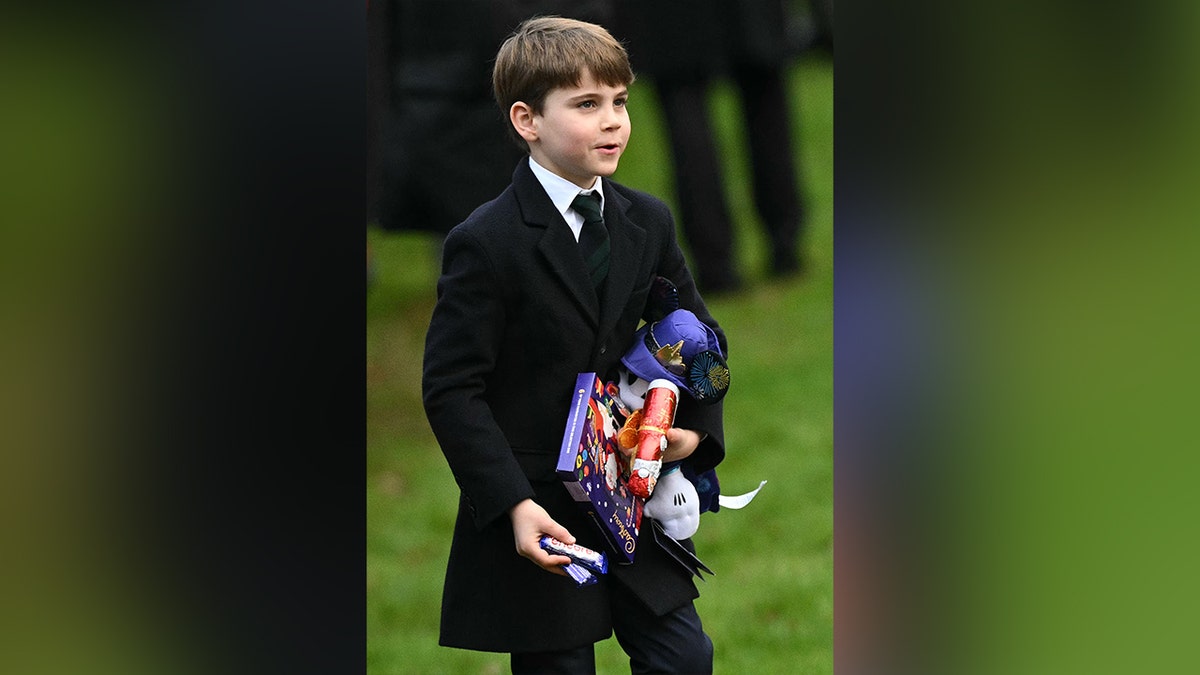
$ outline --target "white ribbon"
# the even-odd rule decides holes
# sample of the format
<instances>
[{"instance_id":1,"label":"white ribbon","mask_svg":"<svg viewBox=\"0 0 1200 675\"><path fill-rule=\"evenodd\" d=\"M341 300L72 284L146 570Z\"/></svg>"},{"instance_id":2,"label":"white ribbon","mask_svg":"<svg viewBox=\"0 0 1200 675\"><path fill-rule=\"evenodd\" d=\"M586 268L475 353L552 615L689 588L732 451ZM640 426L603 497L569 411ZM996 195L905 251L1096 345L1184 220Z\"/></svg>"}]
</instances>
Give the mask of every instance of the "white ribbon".
<instances>
[{"instance_id":1,"label":"white ribbon","mask_svg":"<svg viewBox=\"0 0 1200 675\"><path fill-rule=\"evenodd\" d=\"M718 501L719 506L724 508L741 509L750 503L767 482L764 479L755 490L738 496L732 496L718 495Z\"/></svg>"}]
</instances>

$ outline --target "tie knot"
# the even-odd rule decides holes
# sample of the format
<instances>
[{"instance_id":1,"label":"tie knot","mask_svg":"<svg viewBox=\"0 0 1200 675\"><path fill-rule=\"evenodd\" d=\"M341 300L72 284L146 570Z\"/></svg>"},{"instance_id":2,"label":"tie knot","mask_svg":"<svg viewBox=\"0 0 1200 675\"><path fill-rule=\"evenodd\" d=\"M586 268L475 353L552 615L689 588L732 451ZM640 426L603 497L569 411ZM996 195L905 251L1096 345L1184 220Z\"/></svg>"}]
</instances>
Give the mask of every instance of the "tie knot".
<instances>
[{"instance_id":1,"label":"tie knot","mask_svg":"<svg viewBox=\"0 0 1200 675\"><path fill-rule=\"evenodd\" d=\"M576 195L572 203L572 208L582 215L585 223L603 222L603 218L600 203L600 195L594 192L589 194L580 193Z\"/></svg>"}]
</instances>

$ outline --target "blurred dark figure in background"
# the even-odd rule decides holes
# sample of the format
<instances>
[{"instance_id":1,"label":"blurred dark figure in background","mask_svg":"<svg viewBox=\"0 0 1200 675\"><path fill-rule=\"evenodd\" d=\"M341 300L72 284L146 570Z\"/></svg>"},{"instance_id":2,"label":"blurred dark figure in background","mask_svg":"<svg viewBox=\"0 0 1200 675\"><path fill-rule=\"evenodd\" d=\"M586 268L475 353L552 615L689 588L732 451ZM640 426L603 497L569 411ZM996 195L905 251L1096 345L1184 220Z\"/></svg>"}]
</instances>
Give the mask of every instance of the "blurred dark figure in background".
<instances>
[{"instance_id":1,"label":"blurred dark figure in background","mask_svg":"<svg viewBox=\"0 0 1200 675\"><path fill-rule=\"evenodd\" d=\"M771 257L769 272L774 277L793 275L802 271L802 257L799 250L804 213L790 127L790 108L785 86L785 66L789 56L787 22L782 0L617 0L616 35L626 43L636 73L654 80L669 131L681 225L693 259L698 285L706 293L738 290L743 282L736 268L731 216L725 196L706 94L713 79L727 74L737 86L743 108L753 174L755 206L768 236Z\"/></svg>"},{"instance_id":2,"label":"blurred dark figure in background","mask_svg":"<svg viewBox=\"0 0 1200 675\"><path fill-rule=\"evenodd\" d=\"M368 0L369 83L372 147L369 170L368 217L386 231L415 230L444 235L479 205L499 195L507 186L524 151L507 136L507 122L492 100L491 65L498 46L522 20L537 14L556 14L604 24L611 18L610 0Z\"/></svg>"},{"instance_id":3,"label":"blurred dark figure in background","mask_svg":"<svg viewBox=\"0 0 1200 675\"><path fill-rule=\"evenodd\" d=\"M377 104L378 161L372 187L373 207L369 212L385 231L416 230L443 235L479 204L496 196L507 184L521 153L506 136L503 121L491 98L490 59L513 25L497 23L491 13L492 0L455 0L447 3L424 0L370 0L368 11L372 86L381 100Z\"/></svg>"},{"instance_id":4,"label":"blurred dark figure in background","mask_svg":"<svg viewBox=\"0 0 1200 675\"><path fill-rule=\"evenodd\" d=\"M799 46L800 50L820 50L832 56L834 52L833 37L834 33L833 26L833 0L809 0L808 5L811 26L808 34Z\"/></svg>"}]
</instances>

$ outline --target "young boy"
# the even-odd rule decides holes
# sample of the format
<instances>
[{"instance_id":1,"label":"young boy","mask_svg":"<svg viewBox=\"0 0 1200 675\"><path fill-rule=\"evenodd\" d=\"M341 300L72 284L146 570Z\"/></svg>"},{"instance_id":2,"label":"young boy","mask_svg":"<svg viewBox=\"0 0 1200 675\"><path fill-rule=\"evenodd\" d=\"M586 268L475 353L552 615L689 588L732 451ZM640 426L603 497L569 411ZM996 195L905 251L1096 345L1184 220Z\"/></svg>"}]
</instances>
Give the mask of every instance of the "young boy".
<instances>
[{"instance_id":1,"label":"young boy","mask_svg":"<svg viewBox=\"0 0 1200 675\"><path fill-rule=\"evenodd\" d=\"M511 653L512 672L592 673L595 669L593 644L615 633L635 672L706 673L712 670L712 646L693 605L698 593L690 575L655 544L646 521L634 564L612 566L597 584L577 588L560 567L570 559L541 551L537 540L544 534L601 551L606 547L600 535L554 474L576 374L593 370L610 381L646 312L653 280L660 275L677 284L680 304L715 330L726 354L725 337L703 303L676 241L672 215L660 200L609 180L629 140L628 86L635 80L624 48L601 26L557 17L540 17L523 22L499 49L493 72L494 93L516 139L530 152L516 167L511 185L498 197L480 207L446 236L438 297L426 339L423 386L426 414L461 492L445 580L439 643L444 646ZM703 407L681 397L665 460L687 459L700 472L716 466L724 457L721 404ZM576 196L598 195L603 220Z\"/></svg>"}]
</instances>

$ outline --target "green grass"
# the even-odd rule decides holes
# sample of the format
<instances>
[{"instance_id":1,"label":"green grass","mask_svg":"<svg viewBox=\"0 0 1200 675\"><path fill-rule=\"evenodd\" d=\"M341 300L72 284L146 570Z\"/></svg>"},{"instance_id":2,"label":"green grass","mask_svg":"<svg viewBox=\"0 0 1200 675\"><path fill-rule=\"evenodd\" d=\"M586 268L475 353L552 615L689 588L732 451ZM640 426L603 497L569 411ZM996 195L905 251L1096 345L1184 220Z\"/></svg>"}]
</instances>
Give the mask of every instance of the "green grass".
<instances>
[{"instance_id":1,"label":"green grass","mask_svg":"<svg viewBox=\"0 0 1200 675\"><path fill-rule=\"evenodd\" d=\"M734 495L769 480L756 501L744 510L705 514L695 539L700 556L717 574L702 585L698 608L716 648L717 673L832 673L832 104L833 72L827 59L800 60L790 71L798 158L810 208L805 243L810 272L802 279L772 282L766 278L767 248L753 208L738 102L728 85L717 86L711 100L735 225L738 260L750 287L740 294L710 300L710 309L728 333L733 384L725 406L728 455L719 470L723 491ZM425 420L420 401L420 372L425 328L433 305L437 272L436 243L424 234L385 234L372 228L367 234L377 273L368 299L367 348L368 671L374 675L445 673L508 673L508 656L437 647L441 584L457 500L457 488ZM616 179L662 197L675 209L667 144L652 89L639 81L630 93L634 136ZM613 639L596 646L599 673L628 673L627 660Z\"/></svg>"}]
</instances>

